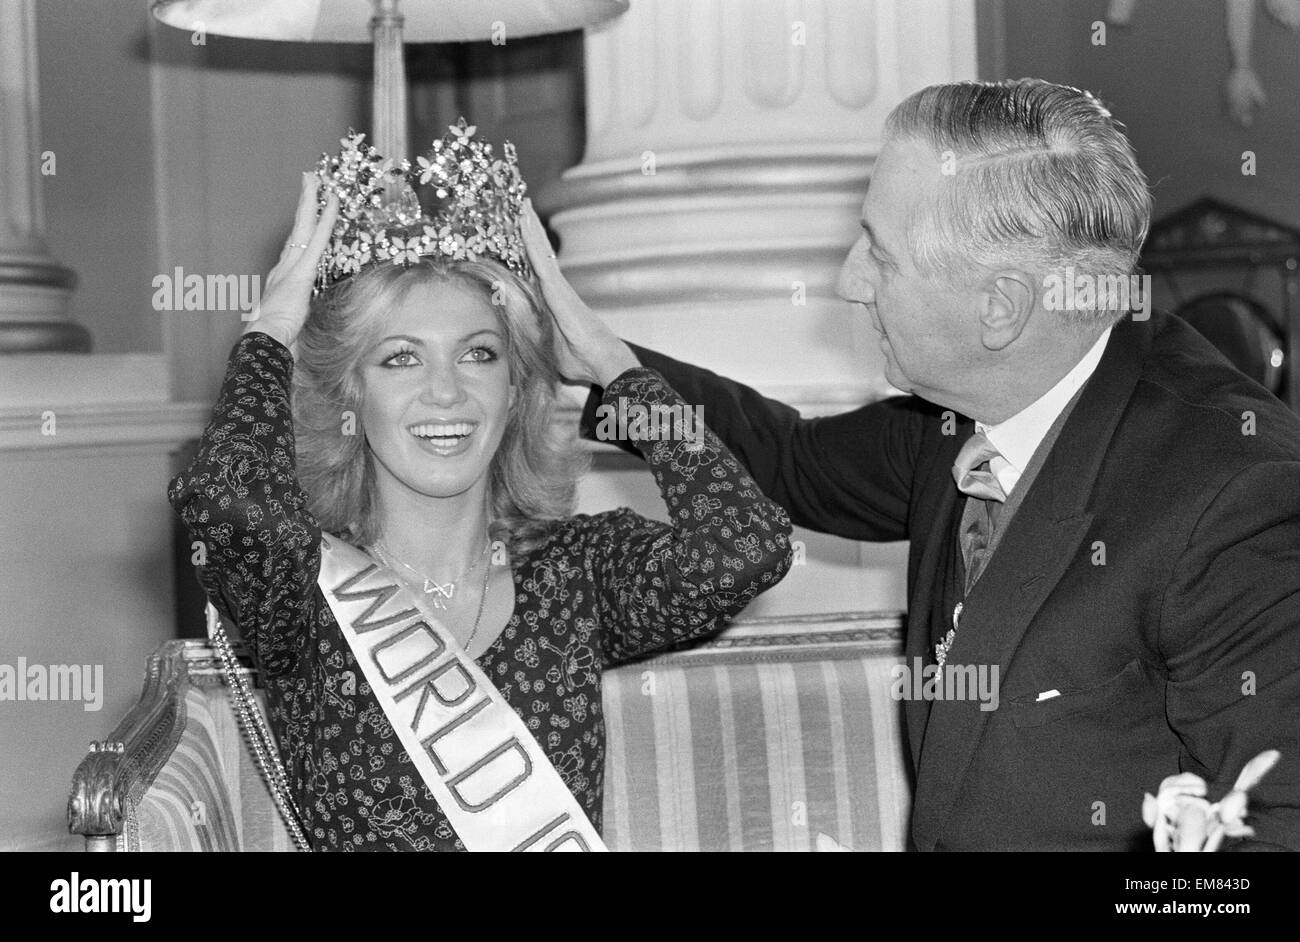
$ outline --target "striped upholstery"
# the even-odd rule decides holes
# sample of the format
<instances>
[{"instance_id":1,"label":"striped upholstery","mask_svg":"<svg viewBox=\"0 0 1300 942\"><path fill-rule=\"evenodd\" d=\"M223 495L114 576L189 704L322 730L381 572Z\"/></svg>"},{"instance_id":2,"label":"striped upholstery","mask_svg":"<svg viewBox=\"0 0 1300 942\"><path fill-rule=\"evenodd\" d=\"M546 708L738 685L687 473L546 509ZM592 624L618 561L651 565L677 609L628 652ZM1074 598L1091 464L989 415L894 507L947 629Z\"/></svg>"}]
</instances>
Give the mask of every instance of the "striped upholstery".
<instances>
[{"instance_id":1,"label":"striped upholstery","mask_svg":"<svg viewBox=\"0 0 1300 942\"><path fill-rule=\"evenodd\" d=\"M191 683L185 689L186 721L184 731L166 765L127 815L127 825L118 841L118 850L179 851L292 851L293 844L239 730L234 709L225 686L208 677L202 686ZM262 691L258 691L259 702L265 710Z\"/></svg>"},{"instance_id":2,"label":"striped upholstery","mask_svg":"<svg viewBox=\"0 0 1300 942\"><path fill-rule=\"evenodd\" d=\"M735 626L711 644L608 671L603 682L607 730L604 836L611 850L799 851L815 849L819 836L853 850L904 850L909 804L898 704L889 698L890 668L901 660L896 627L881 629L879 616L846 616L839 618L765 619ZM119 850L292 850L292 843L237 727L233 707L219 676L206 676L185 686L185 726L173 754L155 780L130 802Z\"/></svg>"},{"instance_id":3,"label":"striped upholstery","mask_svg":"<svg viewBox=\"0 0 1300 942\"><path fill-rule=\"evenodd\" d=\"M611 849L694 851L813 850L819 833L856 850L904 850L910 795L901 755L898 704L888 697L891 659L847 657L798 660L684 659L643 665L638 673L623 668L606 677L604 699L608 732L603 833Z\"/></svg>"}]
</instances>

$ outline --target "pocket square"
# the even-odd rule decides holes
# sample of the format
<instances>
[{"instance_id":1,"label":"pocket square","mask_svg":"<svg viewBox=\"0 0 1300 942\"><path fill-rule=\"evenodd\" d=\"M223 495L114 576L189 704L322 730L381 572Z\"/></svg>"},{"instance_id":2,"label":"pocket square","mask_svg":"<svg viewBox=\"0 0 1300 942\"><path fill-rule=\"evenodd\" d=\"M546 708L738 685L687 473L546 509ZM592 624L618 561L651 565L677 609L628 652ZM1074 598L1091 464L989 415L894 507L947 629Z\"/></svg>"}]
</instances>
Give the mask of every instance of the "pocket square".
<instances>
[{"instance_id":1,"label":"pocket square","mask_svg":"<svg viewBox=\"0 0 1300 942\"><path fill-rule=\"evenodd\" d=\"M1054 698L1061 695L1059 690L1054 688L1049 690L1041 692L1037 695L1036 702L1040 702Z\"/></svg>"},{"instance_id":2,"label":"pocket square","mask_svg":"<svg viewBox=\"0 0 1300 942\"><path fill-rule=\"evenodd\" d=\"M852 849L841 844L831 837L823 833L819 832L816 837L815 848L816 852L848 852Z\"/></svg>"}]
</instances>

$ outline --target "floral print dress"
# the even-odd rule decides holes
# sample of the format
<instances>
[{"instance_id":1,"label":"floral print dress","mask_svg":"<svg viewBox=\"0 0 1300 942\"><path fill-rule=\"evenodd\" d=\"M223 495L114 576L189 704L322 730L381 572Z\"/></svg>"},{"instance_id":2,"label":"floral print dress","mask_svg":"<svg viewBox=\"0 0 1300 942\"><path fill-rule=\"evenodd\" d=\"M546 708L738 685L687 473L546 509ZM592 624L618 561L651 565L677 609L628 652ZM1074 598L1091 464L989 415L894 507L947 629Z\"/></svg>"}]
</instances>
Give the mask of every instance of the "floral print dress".
<instances>
[{"instance_id":1,"label":"floral print dress","mask_svg":"<svg viewBox=\"0 0 1300 942\"><path fill-rule=\"evenodd\" d=\"M171 482L168 498L207 555L198 575L210 600L250 645L267 687L270 720L309 839L316 850L464 850L462 845L406 754L359 668L317 583L322 536L297 478L289 393L293 361L289 350L264 333L250 331L234 347L217 404L193 462ZM477 662L530 730L598 830L601 822L605 729L602 715L601 673L608 666L708 636L784 575L790 563L790 523L782 508L770 501L711 431L690 441L634 441L653 473L670 512L671 525L651 521L625 508L595 515L578 515L554 523L540 547L513 557L514 611L504 631ZM685 405L657 372L635 367L607 387L604 402L653 408Z\"/></svg>"}]
</instances>

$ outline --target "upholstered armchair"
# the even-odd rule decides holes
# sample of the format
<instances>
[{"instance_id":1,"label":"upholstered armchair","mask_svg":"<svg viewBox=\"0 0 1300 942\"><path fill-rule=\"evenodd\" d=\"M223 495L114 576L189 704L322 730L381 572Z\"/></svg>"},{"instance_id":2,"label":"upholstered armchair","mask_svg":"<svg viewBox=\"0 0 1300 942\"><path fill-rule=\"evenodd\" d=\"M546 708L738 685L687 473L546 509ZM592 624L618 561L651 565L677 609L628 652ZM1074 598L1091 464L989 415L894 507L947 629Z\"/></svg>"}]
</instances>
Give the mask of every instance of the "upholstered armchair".
<instances>
[{"instance_id":1,"label":"upholstered armchair","mask_svg":"<svg viewBox=\"0 0 1300 942\"><path fill-rule=\"evenodd\" d=\"M901 618L896 613L741 619L707 644L618 668L605 674L603 696L608 735L604 797L604 836L611 850L900 850L905 847L909 802L899 704L890 698L890 668L901 661ZM69 829L85 836L87 850L172 851L293 850L293 844L242 736L216 652L204 639L166 641L149 659L141 698L106 742L95 742L75 772L69 806ZM259 679L237 644L237 653L256 686Z\"/></svg>"}]
</instances>

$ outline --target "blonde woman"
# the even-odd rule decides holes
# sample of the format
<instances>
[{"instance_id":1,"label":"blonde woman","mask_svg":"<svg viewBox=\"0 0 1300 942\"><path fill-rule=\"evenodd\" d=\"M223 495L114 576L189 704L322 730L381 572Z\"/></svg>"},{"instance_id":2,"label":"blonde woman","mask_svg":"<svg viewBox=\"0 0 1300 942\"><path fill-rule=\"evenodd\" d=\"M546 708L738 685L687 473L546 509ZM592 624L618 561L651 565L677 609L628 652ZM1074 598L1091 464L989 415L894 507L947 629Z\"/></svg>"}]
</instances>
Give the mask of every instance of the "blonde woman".
<instances>
[{"instance_id":1,"label":"blonde woman","mask_svg":"<svg viewBox=\"0 0 1300 942\"><path fill-rule=\"evenodd\" d=\"M283 767L282 791L308 846L321 850L599 850L604 747L600 673L609 665L708 636L783 575L789 564L789 521L709 431L634 424L624 431L645 457L667 503L669 525L624 510L573 516L574 483L582 464L551 438L558 371L551 322L522 246L523 188L508 144L502 159L461 123L417 165L392 171L355 135L304 184L295 225L258 311L232 352L223 388L195 459L171 484L169 499L208 555L199 575L211 601L248 642L266 680L270 719ZM687 406L655 371L634 367L599 377L608 403L636 413L685 415ZM448 201L443 211L427 212L411 199L422 182Z\"/></svg>"}]
</instances>

